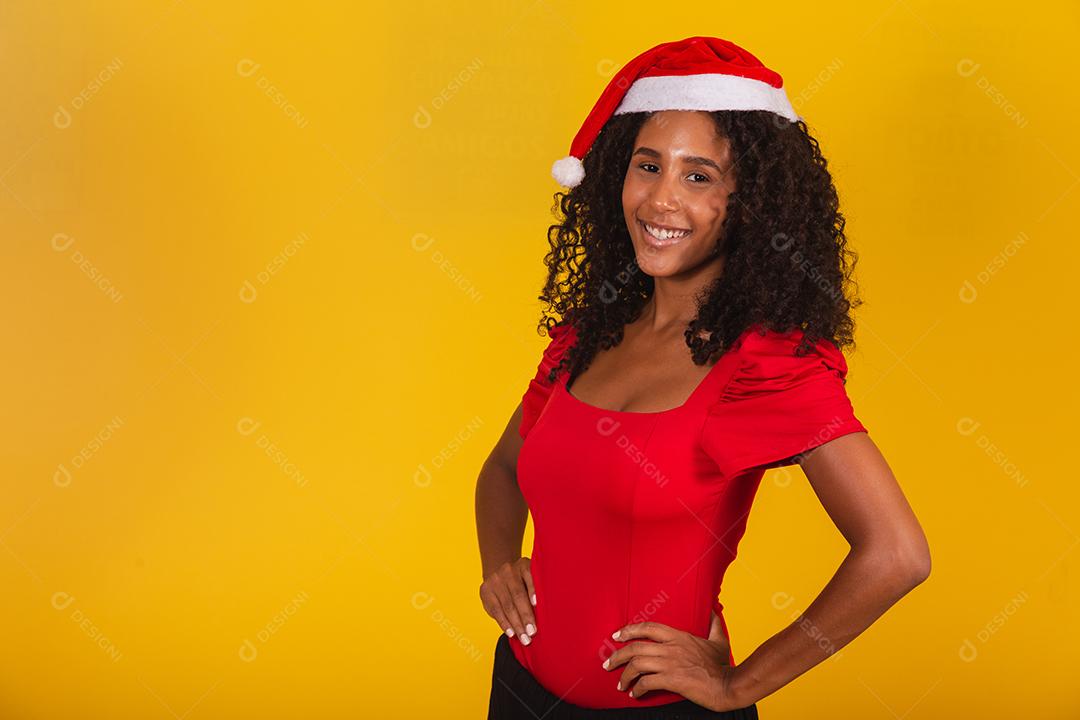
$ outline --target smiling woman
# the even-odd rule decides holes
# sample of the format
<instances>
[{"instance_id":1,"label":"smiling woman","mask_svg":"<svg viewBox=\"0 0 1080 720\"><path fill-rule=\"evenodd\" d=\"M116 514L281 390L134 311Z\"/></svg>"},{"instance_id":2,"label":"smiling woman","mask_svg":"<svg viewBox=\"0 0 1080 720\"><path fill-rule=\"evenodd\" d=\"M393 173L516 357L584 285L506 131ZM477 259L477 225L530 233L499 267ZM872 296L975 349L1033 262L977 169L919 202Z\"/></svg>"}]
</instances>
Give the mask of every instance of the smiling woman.
<instances>
[{"instance_id":1,"label":"smiling woman","mask_svg":"<svg viewBox=\"0 0 1080 720\"><path fill-rule=\"evenodd\" d=\"M852 343L849 255L836 192L818 145L786 100L780 77L734 43L714 38L694 37L657 46L631 61L611 81L553 174L572 189L555 195L563 219L549 229L548 277L541 297L562 320L544 319L550 339L523 397L478 477L476 515L484 578L479 591L484 608L504 632L496 646L488 718L757 718L757 702L844 646L929 573L929 555L921 528L845 392L847 366L840 348ZM765 469L799 464L853 550L821 594L798 619L737 664L719 595ZM527 512L534 517L535 539L531 558L520 553Z\"/></svg>"},{"instance_id":2,"label":"smiling woman","mask_svg":"<svg viewBox=\"0 0 1080 720\"><path fill-rule=\"evenodd\" d=\"M708 114L696 112L665 111L651 115L640 129L623 183L622 204L634 251L640 267L649 276L667 275L670 268L699 266L706 260L720 254L719 238L726 215L730 194L736 190L730 142L718 134L715 122Z\"/></svg>"}]
</instances>

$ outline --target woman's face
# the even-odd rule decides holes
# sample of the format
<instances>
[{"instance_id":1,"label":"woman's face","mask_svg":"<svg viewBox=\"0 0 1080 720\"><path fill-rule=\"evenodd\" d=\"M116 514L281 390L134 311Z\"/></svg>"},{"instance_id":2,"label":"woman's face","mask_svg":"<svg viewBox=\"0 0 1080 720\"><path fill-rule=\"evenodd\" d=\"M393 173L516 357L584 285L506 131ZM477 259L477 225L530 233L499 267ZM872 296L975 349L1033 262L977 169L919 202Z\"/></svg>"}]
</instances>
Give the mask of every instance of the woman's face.
<instances>
[{"instance_id":1,"label":"woman's face","mask_svg":"<svg viewBox=\"0 0 1080 720\"><path fill-rule=\"evenodd\" d=\"M735 190L735 174L728 141L718 135L714 122L707 113L695 111L662 111L651 116L639 130L624 180L622 199L625 218L640 269L653 277L678 275L716 258L715 251L726 212L728 195Z\"/></svg>"}]
</instances>

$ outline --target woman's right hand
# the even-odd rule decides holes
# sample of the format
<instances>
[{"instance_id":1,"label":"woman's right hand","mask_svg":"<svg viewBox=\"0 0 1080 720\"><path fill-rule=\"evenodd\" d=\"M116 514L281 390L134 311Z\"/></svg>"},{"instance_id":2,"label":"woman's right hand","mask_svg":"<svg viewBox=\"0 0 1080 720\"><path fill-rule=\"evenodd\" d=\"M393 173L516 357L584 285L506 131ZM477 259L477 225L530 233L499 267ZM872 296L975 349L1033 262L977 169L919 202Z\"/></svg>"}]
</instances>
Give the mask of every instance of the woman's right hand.
<instances>
[{"instance_id":1,"label":"woman's right hand","mask_svg":"<svg viewBox=\"0 0 1080 720\"><path fill-rule=\"evenodd\" d=\"M486 611L510 637L517 637L525 646L531 642L531 636L537 632L535 616L532 609L535 604L535 595L530 568L530 557L521 557L516 560L505 563L484 579L479 591L482 602Z\"/></svg>"}]
</instances>

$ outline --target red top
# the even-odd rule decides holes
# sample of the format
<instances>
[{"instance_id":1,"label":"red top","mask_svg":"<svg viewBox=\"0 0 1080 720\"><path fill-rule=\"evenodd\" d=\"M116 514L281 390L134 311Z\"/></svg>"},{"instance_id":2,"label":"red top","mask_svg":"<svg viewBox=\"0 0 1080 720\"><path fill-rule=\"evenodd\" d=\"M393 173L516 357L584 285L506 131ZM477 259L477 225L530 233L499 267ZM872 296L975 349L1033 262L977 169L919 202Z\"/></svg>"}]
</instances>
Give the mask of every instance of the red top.
<instances>
[{"instance_id":1,"label":"red top","mask_svg":"<svg viewBox=\"0 0 1080 720\"><path fill-rule=\"evenodd\" d=\"M707 638L713 609L730 637L718 597L724 573L734 558L764 469L794 464L797 455L844 434L867 430L855 416L844 388L847 365L837 346L825 339L803 358L792 355L803 331L758 333L758 325L749 329L725 352L681 406L658 412L609 411L587 404L569 393L565 371L551 384L545 377L577 336L573 327L560 325L550 331L550 341L523 398L520 432L524 440L517 463L517 480L534 519L534 540L530 565L536 594L537 632L528 647L512 639L513 654L547 690L573 704L594 708L653 706L685 699L671 691L651 691L639 700L615 688L623 669L603 670L602 663L620 644L610 634L627 623L652 620Z\"/></svg>"}]
</instances>

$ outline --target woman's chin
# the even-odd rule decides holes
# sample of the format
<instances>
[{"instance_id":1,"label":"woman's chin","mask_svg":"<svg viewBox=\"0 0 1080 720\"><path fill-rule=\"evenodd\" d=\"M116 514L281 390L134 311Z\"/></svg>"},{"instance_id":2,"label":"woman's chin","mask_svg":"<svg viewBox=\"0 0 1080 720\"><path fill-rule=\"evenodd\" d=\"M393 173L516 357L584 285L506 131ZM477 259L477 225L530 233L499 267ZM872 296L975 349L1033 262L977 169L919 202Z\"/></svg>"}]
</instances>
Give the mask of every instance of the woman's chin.
<instances>
[{"instance_id":1,"label":"woman's chin","mask_svg":"<svg viewBox=\"0 0 1080 720\"><path fill-rule=\"evenodd\" d=\"M639 250L636 255L636 259L638 266L642 272L652 277L664 277L677 274L680 270L680 264L677 256L673 254L669 256L662 255L658 256L655 252L651 252L647 249L643 252Z\"/></svg>"}]
</instances>

